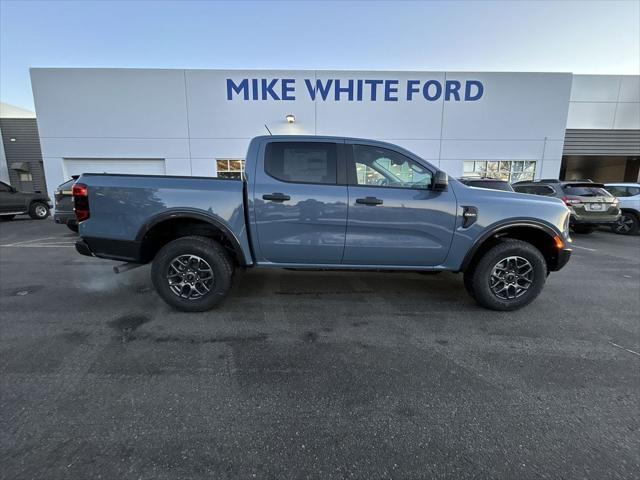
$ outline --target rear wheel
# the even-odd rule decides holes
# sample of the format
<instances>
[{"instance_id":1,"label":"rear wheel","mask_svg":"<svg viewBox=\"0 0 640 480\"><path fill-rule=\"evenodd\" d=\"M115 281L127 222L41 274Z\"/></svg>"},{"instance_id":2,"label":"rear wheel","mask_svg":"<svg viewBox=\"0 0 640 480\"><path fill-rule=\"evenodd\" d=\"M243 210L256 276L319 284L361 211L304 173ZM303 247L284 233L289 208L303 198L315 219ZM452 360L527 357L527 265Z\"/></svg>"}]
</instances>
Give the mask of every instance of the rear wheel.
<instances>
[{"instance_id":1,"label":"rear wheel","mask_svg":"<svg viewBox=\"0 0 640 480\"><path fill-rule=\"evenodd\" d=\"M46 204L39 202L35 202L30 205L29 211L29 216L33 219L40 220L44 219L48 217L50 213L49 208Z\"/></svg>"},{"instance_id":2,"label":"rear wheel","mask_svg":"<svg viewBox=\"0 0 640 480\"><path fill-rule=\"evenodd\" d=\"M163 247L159 252L153 262L151 272L152 280L157 292L166 303L181 311L194 312L209 310L222 301L230 289L234 269L233 264L226 251L222 246L213 240L206 237L194 236L188 236L174 240Z\"/></svg>"},{"instance_id":3,"label":"rear wheel","mask_svg":"<svg viewBox=\"0 0 640 480\"><path fill-rule=\"evenodd\" d=\"M581 225L577 224L579 225L574 225L571 227L574 232L578 234L589 234L593 232L594 231L594 227L590 225Z\"/></svg>"},{"instance_id":4,"label":"rear wheel","mask_svg":"<svg viewBox=\"0 0 640 480\"><path fill-rule=\"evenodd\" d=\"M639 219L634 213L630 212L625 212L623 211L620 217L616 223L611 226L613 232L624 235L629 235L636 234L639 229Z\"/></svg>"},{"instance_id":5,"label":"rear wheel","mask_svg":"<svg viewBox=\"0 0 640 480\"><path fill-rule=\"evenodd\" d=\"M8 221L12 220L15 216L16 215L0 215L0 219L4 221Z\"/></svg>"},{"instance_id":6,"label":"rear wheel","mask_svg":"<svg viewBox=\"0 0 640 480\"><path fill-rule=\"evenodd\" d=\"M489 309L503 311L515 310L523 307L535 299L541 291L545 283L547 275L546 261L540 251L532 245L524 241L508 239L496 245L487 251L473 268L465 273L465 286L472 297L482 306Z\"/></svg>"}]
</instances>

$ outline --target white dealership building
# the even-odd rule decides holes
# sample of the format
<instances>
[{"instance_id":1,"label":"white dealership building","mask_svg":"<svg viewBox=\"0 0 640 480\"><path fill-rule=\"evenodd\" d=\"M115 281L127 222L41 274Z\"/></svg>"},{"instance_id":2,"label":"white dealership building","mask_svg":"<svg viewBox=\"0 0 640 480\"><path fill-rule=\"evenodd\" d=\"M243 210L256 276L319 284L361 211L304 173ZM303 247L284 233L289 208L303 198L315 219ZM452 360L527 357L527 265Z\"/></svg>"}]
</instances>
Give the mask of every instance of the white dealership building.
<instances>
[{"instance_id":1,"label":"white dealership building","mask_svg":"<svg viewBox=\"0 0 640 480\"><path fill-rule=\"evenodd\" d=\"M336 71L196 70L32 68L31 77L48 192L75 173L95 172L238 177L249 141L255 135L274 134L336 135L377 139L399 144L453 175L490 175L513 181L534 178L591 178L601 181L637 181L640 162L640 76L603 76L544 73Z\"/></svg>"}]
</instances>

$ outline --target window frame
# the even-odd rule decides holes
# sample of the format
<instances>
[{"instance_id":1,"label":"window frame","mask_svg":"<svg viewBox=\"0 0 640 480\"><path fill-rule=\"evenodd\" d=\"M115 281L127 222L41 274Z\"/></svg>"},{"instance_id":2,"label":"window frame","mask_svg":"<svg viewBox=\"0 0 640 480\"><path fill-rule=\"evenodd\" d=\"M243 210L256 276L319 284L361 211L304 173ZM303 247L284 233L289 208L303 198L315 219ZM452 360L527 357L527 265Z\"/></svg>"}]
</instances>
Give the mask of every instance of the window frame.
<instances>
[{"instance_id":1,"label":"window frame","mask_svg":"<svg viewBox=\"0 0 640 480\"><path fill-rule=\"evenodd\" d=\"M400 190L427 191L433 190L433 180L437 171L432 167L423 163L415 158L387 147L373 144L354 142L345 145L347 176L348 186L367 188L380 188ZM425 188L415 187L402 187L386 185L367 185L358 183L357 175L356 162L354 148L357 146L373 148L384 150L403 157L429 171L431 175L431 184Z\"/></svg>"},{"instance_id":2,"label":"window frame","mask_svg":"<svg viewBox=\"0 0 640 480\"><path fill-rule=\"evenodd\" d=\"M345 148L344 143L336 140L321 140L323 139L314 140L300 139L286 140L271 140L265 143L262 152L262 171L267 177L282 183L304 185L313 185L334 186L339 185L343 186L347 185L346 177ZM328 183L308 182L285 180L274 176L267 170L266 163L270 145L277 143L316 144L328 144L335 145L336 149L336 179L335 183Z\"/></svg>"}]
</instances>

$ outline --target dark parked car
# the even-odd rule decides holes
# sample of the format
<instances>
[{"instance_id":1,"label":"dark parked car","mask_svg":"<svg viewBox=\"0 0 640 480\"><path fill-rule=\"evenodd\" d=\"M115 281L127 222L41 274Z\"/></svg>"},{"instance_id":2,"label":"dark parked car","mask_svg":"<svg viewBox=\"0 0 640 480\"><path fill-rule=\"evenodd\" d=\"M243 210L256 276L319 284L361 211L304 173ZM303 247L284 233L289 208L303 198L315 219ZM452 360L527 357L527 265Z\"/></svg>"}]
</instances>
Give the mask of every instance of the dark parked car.
<instances>
[{"instance_id":1,"label":"dark parked car","mask_svg":"<svg viewBox=\"0 0 640 480\"><path fill-rule=\"evenodd\" d=\"M604 185L587 180L571 181L549 180L542 180L531 182L517 182L512 185L516 192L560 198L571 210L570 225L574 232L582 234L591 233L597 225L606 225L610 226L616 223L620 216L619 200L605 190Z\"/></svg>"},{"instance_id":2,"label":"dark parked car","mask_svg":"<svg viewBox=\"0 0 640 480\"><path fill-rule=\"evenodd\" d=\"M508 181L497 179L488 178L466 177L462 177L458 179L467 186L497 190L514 192L514 191L511 185Z\"/></svg>"},{"instance_id":3,"label":"dark parked car","mask_svg":"<svg viewBox=\"0 0 640 480\"><path fill-rule=\"evenodd\" d=\"M50 213L51 203L49 197L40 192L30 193L20 192L10 185L0 181L0 219L5 220L12 220L16 215L23 214L28 214L33 219L44 219L48 217Z\"/></svg>"},{"instance_id":4,"label":"dark parked car","mask_svg":"<svg viewBox=\"0 0 640 480\"><path fill-rule=\"evenodd\" d=\"M55 223L64 224L71 230L78 233L78 224L75 215L73 202L72 187L79 175L75 175L69 180L58 186L55 193L55 206L54 219Z\"/></svg>"}]
</instances>

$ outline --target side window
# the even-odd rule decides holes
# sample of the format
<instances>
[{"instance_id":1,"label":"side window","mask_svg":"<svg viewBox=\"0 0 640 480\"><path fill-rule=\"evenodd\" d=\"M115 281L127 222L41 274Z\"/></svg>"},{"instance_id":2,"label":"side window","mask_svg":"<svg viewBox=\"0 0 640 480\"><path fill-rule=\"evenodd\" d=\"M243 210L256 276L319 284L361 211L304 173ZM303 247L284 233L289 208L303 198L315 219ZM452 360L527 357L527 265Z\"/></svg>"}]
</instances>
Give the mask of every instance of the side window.
<instances>
[{"instance_id":1,"label":"side window","mask_svg":"<svg viewBox=\"0 0 640 480\"><path fill-rule=\"evenodd\" d=\"M608 190L613 196L618 197L625 197L629 196L629 193L627 188L620 186L612 186L607 188L607 192Z\"/></svg>"},{"instance_id":2,"label":"side window","mask_svg":"<svg viewBox=\"0 0 640 480\"><path fill-rule=\"evenodd\" d=\"M532 187L534 191L535 194L539 195L548 196L552 196L554 195L554 191L551 187L547 186L535 186L537 187Z\"/></svg>"},{"instance_id":3,"label":"side window","mask_svg":"<svg viewBox=\"0 0 640 480\"><path fill-rule=\"evenodd\" d=\"M514 185L513 187L516 192L522 193L526 193L530 194L534 192L531 191L531 188L533 187L527 186Z\"/></svg>"},{"instance_id":4,"label":"side window","mask_svg":"<svg viewBox=\"0 0 640 480\"><path fill-rule=\"evenodd\" d=\"M265 162L265 170L267 174L281 181L297 183L336 184L337 160L337 147L336 143L314 142L272 142L266 145Z\"/></svg>"},{"instance_id":5,"label":"side window","mask_svg":"<svg viewBox=\"0 0 640 480\"><path fill-rule=\"evenodd\" d=\"M355 169L355 184L363 186L374 186L396 188L419 188L424 189L431 187L432 173L424 167L407 157L394 151L378 147L361 145L353 145Z\"/></svg>"},{"instance_id":6,"label":"side window","mask_svg":"<svg viewBox=\"0 0 640 480\"><path fill-rule=\"evenodd\" d=\"M628 191L629 196L633 196L640 195L640 187L628 187L627 191Z\"/></svg>"}]
</instances>

